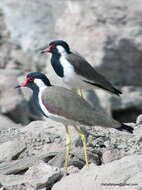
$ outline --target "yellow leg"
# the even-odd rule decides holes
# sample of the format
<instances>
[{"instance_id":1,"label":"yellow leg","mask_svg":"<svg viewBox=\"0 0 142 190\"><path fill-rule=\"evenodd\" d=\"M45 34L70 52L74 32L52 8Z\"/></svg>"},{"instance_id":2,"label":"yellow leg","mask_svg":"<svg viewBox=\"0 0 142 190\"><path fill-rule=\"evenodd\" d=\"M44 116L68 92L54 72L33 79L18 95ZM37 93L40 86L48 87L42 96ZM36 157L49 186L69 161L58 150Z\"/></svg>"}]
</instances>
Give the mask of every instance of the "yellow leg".
<instances>
[{"instance_id":1,"label":"yellow leg","mask_svg":"<svg viewBox=\"0 0 142 190\"><path fill-rule=\"evenodd\" d=\"M82 97L83 99L84 97L83 90L82 89L78 89L77 88L76 93Z\"/></svg>"},{"instance_id":2,"label":"yellow leg","mask_svg":"<svg viewBox=\"0 0 142 190\"><path fill-rule=\"evenodd\" d=\"M89 167L88 159L87 150L86 138L84 134L81 130L80 127L76 126L74 126L74 127L80 136L83 144L84 155L85 157L86 166Z\"/></svg>"},{"instance_id":3,"label":"yellow leg","mask_svg":"<svg viewBox=\"0 0 142 190\"><path fill-rule=\"evenodd\" d=\"M87 147L86 138L82 131L81 130L79 126L74 126L74 127L80 136L83 144L84 155L85 157L86 166L89 167L88 158L87 151ZM77 88L76 93L79 95L83 98L84 98L83 90L82 89L78 89Z\"/></svg>"},{"instance_id":4,"label":"yellow leg","mask_svg":"<svg viewBox=\"0 0 142 190\"><path fill-rule=\"evenodd\" d=\"M81 89L80 88L80 93L82 98L84 98L83 90Z\"/></svg>"},{"instance_id":5,"label":"yellow leg","mask_svg":"<svg viewBox=\"0 0 142 190\"><path fill-rule=\"evenodd\" d=\"M66 134L66 143L65 147L66 145L65 159L65 166L64 164L65 168L66 173L67 171L69 157L69 153L71 148L71 136L69 132L69 130L67 126L65 126Z\"/></svg>"}]
</instances>

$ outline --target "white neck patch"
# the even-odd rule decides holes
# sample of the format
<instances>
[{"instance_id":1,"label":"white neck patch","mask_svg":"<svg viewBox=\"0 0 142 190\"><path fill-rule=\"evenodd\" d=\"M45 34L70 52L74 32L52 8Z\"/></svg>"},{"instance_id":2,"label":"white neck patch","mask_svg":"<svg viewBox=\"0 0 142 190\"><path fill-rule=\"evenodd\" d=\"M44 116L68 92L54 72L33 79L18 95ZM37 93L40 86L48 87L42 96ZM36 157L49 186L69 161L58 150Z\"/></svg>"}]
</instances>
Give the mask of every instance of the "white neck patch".
<instances>
[{"instance_id":1,"label":"white neck patch","mask_svg":"<svg viewBox=\"0 0 142 190\"><path fill-rule=\"evenodd\" d=\"M64 47L60 45L56 45L58 46L55 48L57 48L59 53L62 55L67 55L67 53Z\"/></svg>"},{"instance_id":2,"label":"white neck patch","mask_svg":"<svg viewBox=\"0 0 142 190\"><path fill-rule=\"evenodd\" d=\"M34 79L34 82L40 89L43 88L41 89L46 88L46 86L42 80L40 79Z\"/></svg>"}]
</instances>

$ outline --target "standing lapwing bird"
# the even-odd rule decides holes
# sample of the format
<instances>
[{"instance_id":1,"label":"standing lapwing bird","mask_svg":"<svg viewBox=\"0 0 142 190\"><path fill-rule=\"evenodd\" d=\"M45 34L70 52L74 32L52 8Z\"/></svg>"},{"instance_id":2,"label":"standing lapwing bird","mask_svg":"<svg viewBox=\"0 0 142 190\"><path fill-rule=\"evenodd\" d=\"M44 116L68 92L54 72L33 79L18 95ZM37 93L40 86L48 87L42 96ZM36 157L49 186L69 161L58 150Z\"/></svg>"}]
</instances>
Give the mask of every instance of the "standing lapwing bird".
<instances>
[{"instance_id":1,"label":"standing lapwing bird","mask_svg":"<svg viewBox=\"0 0 142 190\"><path fill-rule=\"evenodd\" d=\"M95 71L95 70L83 57L78 54L74 53L71 51L69 46L66 42L61 40L56 40L58 41L52 41L49 45L49 46L40 50L41 55L42 54L48 52L50 52L52 55L51 59L51 63L57 75L62 78L65 83L71 87L71 89L89 89L96 88L94 87L100 88L112 94L119 95L122 93L114 87L113 86L104 76Z\"/></svg>"},{"instance_id":2,"label":"standing lapwing bird","mask_svg":"<svg viewBox=\"0 0 142 190\"><path fill-rule=\"evenodd\" d=\"M122 124L115 120L106 116L106 114L103 115L99 110L96 110L90 106L88 102L85 101L82 97L68 89L62 87L54 86L51 85L49 80L48 79L44 74L37 72L32 72L27 75L25 79L21 84L17 86L17 88L22 87L28 87L33 90L33 95L32 95L34 103L36 107L40 112L40 113L49 118L58 122L60 122L64 124L66 132L66 146L65 163L65 167L67 170L69 152L71 144L71 137L69 131L68 126L73 126L79 134L81 137L83 144L85 159L86 164L88 167L88 161L86 144L86 140L85 136L81 130L79 126L81 125L91 127L96 126L94 125L101 126L107 128L114 128L121 131L126 131L130 133L133 133L133 128L129 126Z\"/></svg>"}]
</instances>

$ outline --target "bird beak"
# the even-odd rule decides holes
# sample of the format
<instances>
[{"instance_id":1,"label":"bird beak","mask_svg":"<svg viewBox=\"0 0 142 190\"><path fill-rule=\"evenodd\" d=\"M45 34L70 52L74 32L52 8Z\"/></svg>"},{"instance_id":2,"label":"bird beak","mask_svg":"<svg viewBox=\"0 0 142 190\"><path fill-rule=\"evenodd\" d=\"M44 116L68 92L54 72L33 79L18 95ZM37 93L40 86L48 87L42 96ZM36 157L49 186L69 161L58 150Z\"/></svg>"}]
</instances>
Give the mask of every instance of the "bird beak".
<instances>
[{"instance_id":1,"label":"bird beak","mask_svg":"<svg viewBox=\"0 0 142 190\"><path fill-rule=\"evenodd\" d=\"M22 83L16 86L15 87L15 88L19 88L24 87L27 85L28 81L27 77Z\"/></svg>"},{"instance_id":2,"label":"bird beak","mask_svg":"<svg viewBox=\"0 0 142 190\"><path fill-rule=\"evenodd\" d=\"M40 54L42 54L46 53L51 52L52 45L50 45L46 48L41 49Z\"/></svg>"}]
</instances>

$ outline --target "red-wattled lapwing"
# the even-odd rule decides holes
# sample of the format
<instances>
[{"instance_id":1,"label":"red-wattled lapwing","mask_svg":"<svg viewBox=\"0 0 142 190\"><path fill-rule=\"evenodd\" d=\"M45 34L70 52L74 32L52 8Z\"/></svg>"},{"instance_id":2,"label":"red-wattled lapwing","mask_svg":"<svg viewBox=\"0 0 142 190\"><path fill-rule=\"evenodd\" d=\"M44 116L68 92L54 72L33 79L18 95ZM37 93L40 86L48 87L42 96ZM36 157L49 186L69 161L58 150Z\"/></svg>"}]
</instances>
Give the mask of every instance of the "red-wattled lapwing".
<instances>
[{"instance_id":1,"label":"red-wattled lapwing","mask_svg":"<svg viewBox=\"0 0 142 190\"><path fill-rule=\"evenodd\" d=\"M48 52L50 52L52 55L51 59L51 63L57 75L62 78L65 83L71 87L71 89L87 89L96 88L94 87L100 88L112 94L119 95L122 93L114 87L113 86L104 76L95 71L95 70L83 57L78 54L74 53L71 51L69 46L66 42L61 40L56 40L58 41L52 41L47 48L42 48L40 51L41 54ZM81 92L80 90L81 95L83 95Z\"/></svg>"},{"instance_id":2,"label":"red-wattled lapwing","mask_svg":"<svg viewBox=\"0 0 142 190\"><path fill-rule=\"evenodd\" d=\"M83 144L84 151L86 164L88 166L87 150L86 145L86 140L85 136L81 130L78 126L82 125L87 126L95 126L95 125L104 127L109 128L114 128L121 131L126 131L130 133L133 133L133 128L124 124L119 123L119 122L108 117L104 114L104 115L98 110L96 110L90 106L88 102L87 102L81 97L77 94L65 88L51 85L49 80L48 79L44 74L37 72L33 72L28 74L23 82L19 85L16 87L28 87L32 89L33 93L33 99L34 103L39 111L45 116L51 119L64 124L65 125L66 133L66 146L65 163L65 167L67 170L68 161L68 157L71 144L71 137L68 128L69 125L74 126L74 127L81 137Z\"/></svg>"}]
</instances>

